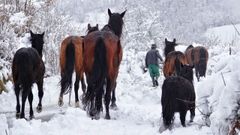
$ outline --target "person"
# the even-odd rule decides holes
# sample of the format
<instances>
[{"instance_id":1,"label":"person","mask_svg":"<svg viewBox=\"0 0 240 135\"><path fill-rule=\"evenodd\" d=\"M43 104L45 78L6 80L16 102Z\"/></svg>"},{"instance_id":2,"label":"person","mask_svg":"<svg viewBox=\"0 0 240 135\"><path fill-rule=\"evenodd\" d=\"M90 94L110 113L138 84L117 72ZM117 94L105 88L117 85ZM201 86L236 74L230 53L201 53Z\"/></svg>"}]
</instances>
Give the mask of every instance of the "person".
<instances>
[{"instance_id":1,"label":"person","mask_svg":"<svg viewBox=\"0 0 240 135\"><path fill-rule=\"evenodd\" d=\"M159 55L159 51L155 48L157 48L156 44L152 44L151 46L151 50L148 51L146 55L145 62L145 64L146 68L147 68L148 68L150 75L152 80L153 86L154 87L158 86L158 77L160 76L159 69L159 64L158 60L159 58L162 63L163 60L160 54ZM146 70L145 68L145 73L147 70L147 69Z\"/></svg>"}]
</instances>

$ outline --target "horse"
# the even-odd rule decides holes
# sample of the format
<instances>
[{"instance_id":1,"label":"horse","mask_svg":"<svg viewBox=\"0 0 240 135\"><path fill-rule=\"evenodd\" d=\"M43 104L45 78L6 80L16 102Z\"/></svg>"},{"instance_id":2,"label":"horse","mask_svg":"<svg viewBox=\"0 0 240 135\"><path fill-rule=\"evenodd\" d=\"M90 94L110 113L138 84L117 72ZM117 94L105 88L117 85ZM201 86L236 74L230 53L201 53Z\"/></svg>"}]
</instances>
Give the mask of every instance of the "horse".
<instances>
[{"instance_id":1,"label":"horse","mask_svg":"<svg viewBox=\"0 0 240 135\"><path fill-rule=\"evenodd\" d=\"M185 55L187 59L188 64L193 65L194 65L195 69L195 74L197 78L198 82L200 78L200 77L204 76L205 78L206 72L208 59L209 55L207 49L205 47L201 46L194 47L191 45L189 45L186 50L185 53Z\"/></svg>"},{"instance_id":2,"label":"horse","mask_svg":"<svg viewBox=\"0 0 240 135\"><path fill-rule=\"evenodd\" d=\"M163 83L162 88L162 95L161 99L162 109L162 113L164 128L169 128L171 130L174 119L174 115L175 111L180 113L180 118L182 126L184 127L186 126L185 121L186 114L189 109L190 111L190 122L194 122L193 121L195 114L195 99L196 97L194 88L193 83L193 66L185 65L183 65L177 58L176 61L176 65L177 75L179 76L171 76L166 78Z\"/></svg>"},{"instance_id":3,"label":"horse","mask_svg":"<svg viewBox=\"0 0 240 135\"><path fill-rule=\"evenodd\" d=\"M96 31L89 34L84 38L84 70L86 74L88 86L87 88L87 92L84 98L83 102L87 107L87 112L89 116L95 119L100 119L100 112L102 109L102 97L104 93L104 84L106 84L106 89L104 98L105 102L106 115L105 116L106 119L110 119L109 108L110 100L112 99L111 107L116 107L116 99L115 95L116 81L118 74L119 67L122 59L122 47L120 41L121 36L122 32L123 22L123 18L126 11L119 13L112 13L110 9L108 9L108 15L109 17L108 24L103 27L100 31ZM112 93L112 98L110 97Z\"/></svg>"},{"instance_id":4,"label":"horse","mask_svg":"<svg viewBox=\"0 0 240 135\"><path fill-rule=\"evenodd\" d=\"M60 55L60 61L61 79L60 83L61 85L61 89L58 103L59 107L63 105L63 94L67 94L72 88L72 75L75 68L76 77L74 85L75 97L75 106L79 108L78 88L79 90L79 80L81 80L83 95L85 94L86 88L86 87L83 74L84 71L83 66L83 40L84 36L69 36L63 40L61 44ZM94 28L93 26L92 28L90 24L88 24L87 34L88 34L94 31L98 31L98 23ZM69 97L69 104L70 106L70 98ZM71 96L71 91L69 96L70 97Z\"/></svg>"},{"instance_id":5,"label":"horse","mask_svg":"<svg viewBox=\"0 0 240 135\"><path fill-rule=\"evenodd\" d=\"M32 47L25 48L21 48L15 53L12 64L12 73L15 93L17 102L16 109L16 118L25 118L25 111L24 113L25 106L25 102L27 97L30 105L30 119L34 118L34 113L32 107L33 95L31 87L32 87L33 83L36 83L38 88L38 92L39 102L37 108L37 112L41 112L42 110L42 98L44 94L43 89L43 81L45 70L44 61L43 63L42 56L42 52L44 41L44 32L41 34L34 34L30 29L31 41ZM20 108L19 95L22 90L22 106L21 111L20 113Z\"/></svg>"},{"instance_id":6,"label":"horse","mask_svg":"<svg viewBox=\"0 0 240 135\"><path fill-rule=\"evenodd\" d=\"M176 39L174 38L172 42L167 40L167 38L165 38L165 43L164 54L166 58L169 52L170 54L170 52L175 51L175 46L179 45L176 43Z\"/></svg>"},{"instance_id":7,"label":"horse","mask_svg":"<svg viewBox=\"0 0 240 135\"><path fill-rule=\"evenodd\" d=\"M163 67L163 72L165 77L168 77L172 75L176 75L175 64L175 60L177 59L183 64L187 64L187 60L185 56L182 52L178 51L173 51L169 53L165 59Z\"/></svg>"}]
</instances>

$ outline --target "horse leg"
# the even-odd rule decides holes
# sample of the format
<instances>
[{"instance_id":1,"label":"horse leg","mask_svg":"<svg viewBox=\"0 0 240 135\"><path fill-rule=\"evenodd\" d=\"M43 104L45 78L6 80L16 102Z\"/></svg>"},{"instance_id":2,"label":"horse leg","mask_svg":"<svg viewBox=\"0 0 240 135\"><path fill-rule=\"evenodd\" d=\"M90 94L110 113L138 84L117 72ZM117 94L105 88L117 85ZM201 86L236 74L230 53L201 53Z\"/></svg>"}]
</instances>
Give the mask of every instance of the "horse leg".
<instances>
[{"instance_id":1,"label":"horse leg","mask_svg":"<svg viewBox=\"0 0 240 135\"><path fill-rule=\"evenodd\" d=\"M193 109L190 109L190 122L193 122L193 120L195 116L195 108L191 108Z\"/></svg>"},{"instance_id":2,"label":"horse leg","mask_svg":"<svg viewBox=\"0 0 240 135\"><path fill-rule=\"evenodd\" d=\"M108 78L107 81L107 86L105 96L104 100L105 98L105 102L106 114L105 119L110 119L109 109L109 105L111 98L111 93L113 86L114 86L113 81Z\"/></svg>"},{"instance_id":3,"label":"horse leg","mask_svg":"<svg viewBox=\"0 0 240 135\"><path fill-rule=\"evenodd\" d=\"M19 118L20 116L20 107L19 98L20 88L18 84L15 84L14 90L15 90L16 99L17 103L16 108L16 118Z\"/></svg>"},{"instance_id":4,"label":"horse leg","mask_svg":"<svg viewBox=\"0 0 240 135\"><path fill-rule=\"evenodd\" d=\"M78 76L76 72L76 79L74 84L75 98L75 107L79 107L80 106L79 103L78 93L79 85L79 81L80 79L79 74Z\"/></svg>"},{"instance_id":5,"label":"horse leg","mask_svg":"<svg viewBox=\"0 0 240 135\"><path fill-rule=\"evenodd\" d=\"M28 94L31 89L28 87L27 88L23 88L22 95L22 106L21 111L20 118L25 118L25 114L24 109L25 111L25 105L26 99L28 96Z\"/></svg>"},{"instance_id":6,"label":"horse leg","mask_svg":"<svg viewBox=\"0 0 240 135\"><path fill-rule=\"evenodd\" d=\"M182 110L181 112L180 110L180 117L181 123L183 127L186 127L185 120L186 115L187 111L186 110Z\"/></svg>"},{"instance_id":7,"label":"horse leg","mask_svg":"<svg viewBox=\"0 0 240 135\"><path fill-rule=\"evenodd\" d=\"M31 90L28 96L28 99L30 107L30 118L31 120L34 116L32 105L33 98L33 94Z\"/></svg>"},{"instance_id":8,"label":"horse leg","mask_svg":"<svg viewBox=\"0 0 240 135\"><path fill-rule=\"evenodd\" d=\"M117 109L116 100L115 91L117 83L115 81L112 93L112 98L110 107L115 110Z\"/></svg>"},{"instance_id":9,"label":"horse leg","mask_svg":"<svg viewBox=\"0 0 240 135\"><path fill-rule=\"evenodd\" d=\"M43 78L41 81L37 82L38 92L39 102L37 108L36 108L38 113L40 113L42 110L42 98L44 94L43 89Z\"/></svg>"}]
</instances>

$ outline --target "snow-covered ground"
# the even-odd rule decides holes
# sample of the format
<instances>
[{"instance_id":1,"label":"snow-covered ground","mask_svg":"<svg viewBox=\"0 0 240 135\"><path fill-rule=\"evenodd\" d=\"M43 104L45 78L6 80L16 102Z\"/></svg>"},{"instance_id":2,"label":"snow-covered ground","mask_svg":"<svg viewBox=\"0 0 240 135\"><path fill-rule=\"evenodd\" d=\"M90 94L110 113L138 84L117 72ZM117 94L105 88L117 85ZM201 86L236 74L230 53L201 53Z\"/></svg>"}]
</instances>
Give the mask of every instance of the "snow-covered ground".
<instances>
[{"instance_id":1,"label":"snow-covered ground","mask_svg":"<svg viewBox=\"0 0 240 135\"><path fill-rule=\"evenodd\" d=\"M161 113L161 85L164 79L163 74L159 79L160 86L156 88L152 88L151 80L148 73L143 73L141 69L142 63L146 52L137 52L125 49L124 56L120 69L116 91L118 110L111 110L110 113L112 120L104 120L105 110L103 112L100 120L93 120L87 116L85 111L81 108L72 107L67 105L68 96L64 96L65 103L63 107L58 107L57 102L60 90L59 84L60 76L52 76L44 79L44 85L43 110L39 115L34 109L35 115L35 119L28 121L15 118L15 108L16 102L12 84L10 82L6 85L10 92L0 94L0 135L67 135L75 135L75 134L90 135L159 135L159 126L162 126ZM174 127L171 131L167 130L161 133L163 135L171 134L176 135L182 134L189 135L195 134L197 135L226 134L228 130L231 121L238 112L235 112L240 90L240 67L238 64L240 60L239 46L233 46L233 55L229 55L226 46L209 47L209 52L210 56L208 65L208 69L206 78L201 78L200 82L194 81L195 90L197 95L197 103L196 116L193 124L188 123L186 128L182 127L180 123L178 114L175 115ZM212 39L212 33L220 39L228 42L221 43L229 43L233 40L239 43L236 33L233 37L226 37L231 34L218 34L223 33L235 33L231 26L209 29L205 35ZM37 90L35 84L33 88L34 98L33 103L36 108L38 101ZM20 46L28 43L28 38L22 38ZM177 46L177 50L184 51L187 46ZM211 114L207 122L202 113L207 114ZM26 101L26 117L28 117L29 107ZM189 121L189 114L185 120ZM72 105L74 100L72 97ZM81 89L78 91L81 93ZM206 126L208 124L211 126Z\"/></svg>"}]
</instances>

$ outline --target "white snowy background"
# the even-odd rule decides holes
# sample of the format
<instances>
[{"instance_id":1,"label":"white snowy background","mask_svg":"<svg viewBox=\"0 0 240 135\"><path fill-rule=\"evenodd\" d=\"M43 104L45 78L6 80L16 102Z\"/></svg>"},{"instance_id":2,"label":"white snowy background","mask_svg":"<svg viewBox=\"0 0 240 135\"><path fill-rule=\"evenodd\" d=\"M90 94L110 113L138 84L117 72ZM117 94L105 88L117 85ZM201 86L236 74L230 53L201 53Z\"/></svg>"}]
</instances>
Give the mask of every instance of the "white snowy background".
<instances>
[{"instance_id":1,"label":"white snowy background","mask_svg":"<svg viewBox=\"0 0 240 135\"><path fill-rule=\"evenodd\" d=\"M194 85L197 97L197 101L196 116L193 124L188 123L186 127L182 127L177 112L175 115L174 127L171 131L167 130L161 133L163 135L178 135L182 134L187 135L226 135L231 127L232 123L240 114L239 110L240 102L240 36L237 30L240 30L240 14L238 6L240 3L238 0L164 0L160 1L154 0L77 0L34 0L30 1L20 0L17 7L14 0L0 0L0 61L1 65L0 73L0 77L6 76L11 73L11 60L16 50L25 46L30 46L28 29L40 34L45 31L44 58L47 69L44 84L43 111L38 114L35 109L35 119L28 121L15 118L15 111L16 101L12 83L8 82L6 85L8 92L3 92L0 96L0 135L73 135L77 134L88 135L159 135L159 126L162 126L161 111L161 85L164 79L163 74L159 79L160 86L153 88L149 74L142 72L146 53L152 43L157 43L160 53L163 54L164 38L168 38L171 40L175 37L180 44L175 50L184 51L187 46L191 44L195 46L200 45L204 46L208 49L210 56L208 63L206 78L201 78L200 82L194 81ZM122 12L127 9L124 19L123 37L121 42L124 48L123 55L123 60L121 64L116 91L118 110L110 110L111 120L104 120L104 110L100 120L92 120L86 114L82 107L78 108L73 107L67 105L68 96L64 96L65 103L63 107L58 107L57 102L60 90L59 81L60 80L58 59L60 43L67 35L85 35L88 22L92 25L99 24L100 28L106 24L108 20L107 11L108 7L114 12ZM37 90L35 84L33 87L34 99L33 103L36 108L38 101ZM27 118L29 111L28 102L26 102L25 114ZM230 46L232 51L231 55L229 55L229 50ZM72 95L72 104L74 104L74 95ZM189 122L189 114L185 119ZM26 1L28 6L24 8ZM81 95L81 88L79 92Z\"/></svg>"}]
</instances>

